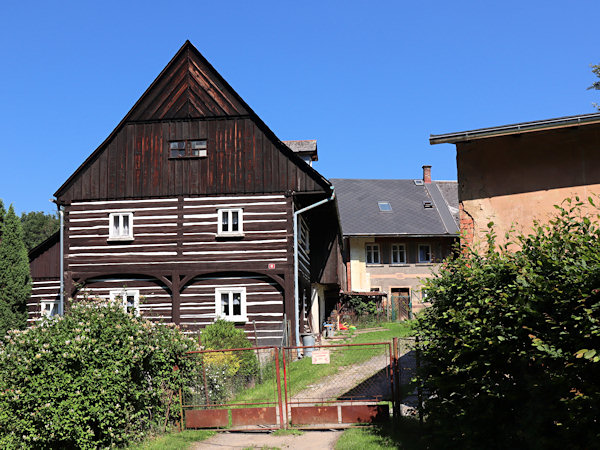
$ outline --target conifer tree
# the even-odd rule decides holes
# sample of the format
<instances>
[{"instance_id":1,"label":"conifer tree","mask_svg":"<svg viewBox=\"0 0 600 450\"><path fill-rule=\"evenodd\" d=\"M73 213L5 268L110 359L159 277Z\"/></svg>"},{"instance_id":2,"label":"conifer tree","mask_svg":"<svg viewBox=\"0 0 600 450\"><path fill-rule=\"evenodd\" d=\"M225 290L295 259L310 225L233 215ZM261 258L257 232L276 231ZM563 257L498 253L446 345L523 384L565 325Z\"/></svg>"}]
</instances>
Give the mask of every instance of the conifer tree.
<instances>
[{"instance_id":1,"label":"conifer tree","mask_svg":"<svg viewBox=\"0 0 600 450\"><path fill-rule=\"evenodd\" d=\"M0 240L2 236L2 226L6 212L2 199L0 199Z\"/></svg>"},{"instance_id":2,"label":"conifer tree","mask_svg":"<svg viewBox=\"0 0 600 450\"><path fill-rule=\"evenodd\" d=\"M0 340L4 338L8 330L12 329L25 328L27 321L27 312L26 303L31 293L31 281L28 257L23 240L23 234L20 221L11 205L4 218L2 226L2 239L0 243Z\"/></svg>"}]
</instances>

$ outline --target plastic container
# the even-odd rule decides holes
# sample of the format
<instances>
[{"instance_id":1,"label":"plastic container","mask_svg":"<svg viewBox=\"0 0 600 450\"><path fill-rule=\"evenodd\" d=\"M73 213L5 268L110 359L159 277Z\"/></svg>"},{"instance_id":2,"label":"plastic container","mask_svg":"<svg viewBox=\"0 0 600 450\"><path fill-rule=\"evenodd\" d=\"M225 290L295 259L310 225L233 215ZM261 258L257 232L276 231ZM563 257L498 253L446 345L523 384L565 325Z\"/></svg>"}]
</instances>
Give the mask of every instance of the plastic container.
<instances>
[{"instance_id":1,"label":"plastic container","mask_svg":"<svg viewBox=\"0 0 600 450\"><path fill-rule=\"evenodd\" d=\"M302 342L304 347L308 347L303 349L304 355L306 357L311 357L314 349L313 347L315 343L315 339L313 335L309 334L307 335L303 335L302 338Z\"/></svg>"}]
</instances>

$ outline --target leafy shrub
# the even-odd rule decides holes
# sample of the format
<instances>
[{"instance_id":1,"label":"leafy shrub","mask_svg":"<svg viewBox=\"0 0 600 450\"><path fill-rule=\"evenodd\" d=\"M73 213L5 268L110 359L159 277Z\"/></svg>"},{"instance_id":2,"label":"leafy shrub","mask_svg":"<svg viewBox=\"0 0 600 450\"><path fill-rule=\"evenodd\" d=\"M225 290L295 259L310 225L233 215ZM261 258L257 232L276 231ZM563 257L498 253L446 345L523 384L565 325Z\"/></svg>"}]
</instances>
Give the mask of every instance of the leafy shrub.
<instances>
[{"instance_id":1,"label":"leafy shrub","mask_svg":"<svg viewBox=\"0 0 600 450\"><path fill-rule=\"evenodd\" d=\"M204 329L201 335L202 343L206 349L216 349L252 348L252 344L247 338L242 329L236 329L233 323L220 319L215 322ZM248 380L255 376L258 370L258 362L255 352L251 351L239 351L234 353L236 357L240 359L240 367L237 376Z\"/></svg>"},{"instance_id":2,"label":"leafy shrub","mask_svg":"<svg viewBox=\"0 0 600 450\"><path fill-rule=\"evenodd\" d=\"M597 222L581 214L582 203L568 200L565 207L558 207L558 216L546 225L536 224L531 235L518 235L500 249L496 248L493 231L488 234L489 248L485 253L464 248L455 258L445 262L438 275L429 282L427 287L434 304L418 318L417 329L425 362L419 375L427 394L425 409L430 430L440 446L467 448L595 448L600 438L600 247L600 230Z\"/></svg>"},{"instance_id":3,"label":"leafy shrub","mask_svg":"<svg viewBox=\"0 0 600 450\"><path fill-rule=\"evenodd\" d=\"M181 387L183 370L173 370L175 365L184 370L190 362L180 357L183 353L194 348L194 342L181 334L175 327L159 324L125 313L120 306L90 299L74 305L67 315L46 320L26 330L10 332L5 345L0 350L0 444L2 448L23 447L46 448L91 448L121 445L142 436L155 421L164 419L164 398L167 390Z\"/></svg>"}]
</instances>

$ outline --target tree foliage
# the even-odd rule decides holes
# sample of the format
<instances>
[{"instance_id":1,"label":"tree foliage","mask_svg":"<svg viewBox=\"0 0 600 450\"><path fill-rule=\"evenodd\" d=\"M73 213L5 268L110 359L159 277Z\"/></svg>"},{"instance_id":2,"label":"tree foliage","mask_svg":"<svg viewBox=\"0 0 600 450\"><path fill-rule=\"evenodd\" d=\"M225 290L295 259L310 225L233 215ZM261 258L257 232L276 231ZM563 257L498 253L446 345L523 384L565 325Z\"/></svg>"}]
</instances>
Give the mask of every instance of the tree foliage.
<instances>
[{"instance_id":1,"label":"tree foliage","mask_svg":"<svg viewBox=\"0 0 600 450\"><path fill-rule=\"evenodd\" d=\"M595 76L596 75L599 79L600 77L600 64L598 65L591 65L591 69ZM588 90L592 89L596 90L600 90L600 80L596 80L598 81L593 82L591 86L588 87ZM600 105L596 103L593 103L593 105L596 109L600 110Z\"/></svg>"},{"instance_id":2,"label":"tree foliage","mask_svg":"<svg viewBox=\"0 0 600 450\"><path fill-rule=\"evenodd\" d=\"M59 229L59 220L56 214L49 214L39 211L33 211L35 212L22 213L21 220L24 237L23 237L25 245L28 251L35 247L49 237Z\"/></svg>"},{"instance_id":3,"label":"tree foliage","mask_svg":"<svg viewBox=\"0 0 600 450\"><path fill-rule=\"evenodd\" d=\"M191 358L183 358L184 352L196 349L194 341L186 337L175 327L152 322L125 312L119 304L107 304L100 300L88 299L73 305L66 317L55 316L23 331L11 331L4 347L0 347L0 448L97 448L120 447L142 436L156 423L161 423L165 420L167 392L184 386L182 378L190 374ZM171 405L171 412L175 417L179 415L179 409Z\"/></svg>"},{"instance_id":4,"label":"tree foliage","mask_svg":"<svg viewBox=\"0 0 600 450\"><path fill-rule=\"evenodd\" d=\"M417 327L425 362L419 376L427 394L425 410L432 433L445 448L594 448L600 440L600 282L600 231L597 214L593 219L581 213L582 202L567 200L558 210L558 215L546 225L536 224L531 234L514 236L501 248L496 248L493 230L488 235L489 249L484 252L465 249L443 265L438 275L426 284L434 304L418 318Z\"/></svg>"},{"instance_id":5,"label":"tree foliage","mask_svg":"<svg viewBox=\"0 0 600 450\"><path fill-rule=\"evenodd\" d=\"M21 224L11 205L3 220L0 247L0 341L9 329L21 329L27 324L27 310L26 305L31 293L31 282L29 264L26 248L23 242Z\"/></svg>"}]
</instances>

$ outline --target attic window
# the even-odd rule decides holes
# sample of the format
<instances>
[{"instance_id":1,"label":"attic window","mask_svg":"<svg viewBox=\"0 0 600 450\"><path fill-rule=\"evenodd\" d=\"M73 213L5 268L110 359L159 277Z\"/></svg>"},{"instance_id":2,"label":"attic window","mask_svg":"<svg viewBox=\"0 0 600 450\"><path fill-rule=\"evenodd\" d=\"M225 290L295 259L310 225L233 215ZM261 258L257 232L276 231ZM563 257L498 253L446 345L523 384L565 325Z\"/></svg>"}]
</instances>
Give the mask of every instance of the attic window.
<instances>
[{"instance_id":1,"label":"attic window","mask_svg":"<svg viewBox=\"0 0 600 450\"><path fill-rule=\"evenodd\" d=\"M424 181L420 179L417 179L413 180L414 184L418 186L420 186L424 185Z\"/></svg>"},{"instance_id":2,"label":"attic window","mask_svg":"<svg viewBox=\"0 0 600 450\"><path fill-rule=\"evenodd\" d=\"M380 201L382 202L378 202L378 206L380 211L384 212L388 212L392 211L392 208L390 202L386 202Z\"/></svg>"},{"instance_id":3,"label":"attic window","mask_svg":"<svg viewBox=\"0 0 600 450\"><path fill-rule=\"evenodd\" d=\"M432 201L423 201L423 207L426 208L433 208L433 204Z\"/></svg>"},{"instance_id":4,"label":"attic window","mask_svg":"<svg viewBox=\"0 0 600 450\"><path fill-rule=\"evenodd\" d=\"M191 140L173 141L169 142L169 158L192 158L207 157L207 139L202 139L200 140Z\"/></svg>"}]
</instances>

